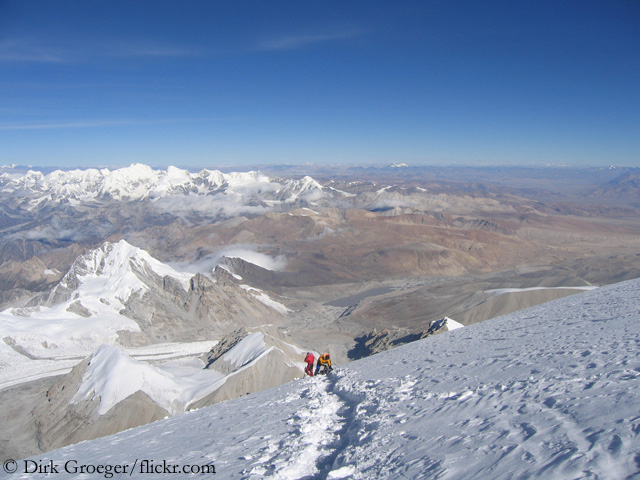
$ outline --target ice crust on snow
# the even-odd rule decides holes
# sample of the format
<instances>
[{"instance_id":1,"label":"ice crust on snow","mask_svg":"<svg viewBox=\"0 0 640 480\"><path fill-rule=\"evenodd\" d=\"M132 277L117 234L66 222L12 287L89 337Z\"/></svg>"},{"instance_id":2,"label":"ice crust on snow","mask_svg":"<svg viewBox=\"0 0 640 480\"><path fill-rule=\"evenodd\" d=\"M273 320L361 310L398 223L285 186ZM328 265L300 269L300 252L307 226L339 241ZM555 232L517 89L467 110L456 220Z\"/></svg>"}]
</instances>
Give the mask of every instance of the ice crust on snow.
<instances>
[{"instance_id":1,"label":"ice crust on snow","mask_svg":"<svg viewBox=\"0 0 640 480\"><path fill-rule=\"evenodd\" d=\"M638 477L640 378L640 280L634 280L578 294L412 343L336 368L334 375L304 379L101 439L70 446L35 458L98 464L106 462L132 465L141 458L178 465L216 464L216 478L229 479L271 478L436 479L490 478L496 480L523 478L559 479L578 478L622 479ZM33 479L39 475L15 473L11 479ZM144 474L133 472L130 478L146 478ZM172 478L193 478L188 475L176 475Z\"/></svg>"}]
</instances>

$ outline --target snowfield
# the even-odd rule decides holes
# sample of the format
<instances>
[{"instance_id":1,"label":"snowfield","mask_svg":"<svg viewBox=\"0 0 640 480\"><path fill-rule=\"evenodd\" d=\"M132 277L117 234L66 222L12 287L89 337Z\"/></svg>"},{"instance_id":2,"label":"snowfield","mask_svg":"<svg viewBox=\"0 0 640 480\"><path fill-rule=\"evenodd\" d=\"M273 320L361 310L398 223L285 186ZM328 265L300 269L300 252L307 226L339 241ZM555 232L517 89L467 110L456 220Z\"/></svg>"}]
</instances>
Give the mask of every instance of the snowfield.
<instances>
[{"instance_id":1,"label":"snowfield","mask_svg":"<svg viewBox=\"0 0 640 480\"><path fill-rule=\"evenodd\" d=\"M412 343L338 368L333 375L305 379L93 441L85 442L41 455L28 465L56 465L65 479L64 465L91 465L94 473L74 474L77 479L108 478L95 470L99 466L120 466L113 478L332 479L432 478L437 479L640 479L640 280L634 280L586 292ZM26 473L24 461L15 461L16 474L0 473L0 478L23 479L45 478L46 474ZM202 471L215 465L216 476L183 472Z\"/></svg>"}]
</instances>

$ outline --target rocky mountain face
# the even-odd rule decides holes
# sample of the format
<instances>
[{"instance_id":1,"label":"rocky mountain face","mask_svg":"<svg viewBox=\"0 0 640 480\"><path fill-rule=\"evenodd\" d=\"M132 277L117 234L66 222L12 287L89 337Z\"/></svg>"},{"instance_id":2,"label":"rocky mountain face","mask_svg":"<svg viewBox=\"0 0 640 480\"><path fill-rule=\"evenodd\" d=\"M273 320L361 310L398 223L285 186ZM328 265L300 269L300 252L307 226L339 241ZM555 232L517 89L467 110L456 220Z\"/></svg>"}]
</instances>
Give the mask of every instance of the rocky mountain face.
<instances>
[{"instance_id":1,"label":"rocky mountain face","mask_svg":"<svg viewBox=\"0 0 640 480\"><path fill-rule=\"evenodd\" d=\"M640 201L640 173L632 172L628 172L622 174L604 185L594 190L590 195L594 197L614 199L626 198L638 205Z\"/></svg>"},{"instance_id":2,"label":"rocky mountain face","mask_svg":"<svg viewBox=\"0 0 640 480\"><path fill-rule=\"evenodd\" d=\"M425 330L416 333L412 333L406 330L390 329L386 328L380 331L374 328L373 330L356 339L356 344L349 353L349 358L353 359L357 359L369 356L408 343L423 339L429 336L447 332L461 327L463 325L448 317L444 317L430 322Z\"/></svg>"}]
</instances>

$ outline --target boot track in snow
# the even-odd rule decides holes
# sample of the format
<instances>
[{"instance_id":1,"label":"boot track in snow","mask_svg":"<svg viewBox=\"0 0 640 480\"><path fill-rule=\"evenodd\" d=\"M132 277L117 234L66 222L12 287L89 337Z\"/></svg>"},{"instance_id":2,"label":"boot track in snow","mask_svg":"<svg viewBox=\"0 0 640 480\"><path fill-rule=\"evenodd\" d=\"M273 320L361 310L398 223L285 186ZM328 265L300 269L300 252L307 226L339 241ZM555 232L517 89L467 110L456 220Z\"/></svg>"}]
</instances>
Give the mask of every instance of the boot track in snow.
<instances>
[{"instance_id":1,"label":"boot track in snow","mask_svg":"<svg viewBox=\"0 0 640 480\"><path fill-rule=\"evenodd\" d=\"M294 414L287 422L290 432L276 444L270 444L263 448L260 456L244 478L248 479L265 477L284 480L293 478L320 480L330 478L344 478L351 473L351 467L333 469L337 458L349 442L357 404L361 399L352 395L344 395L335 385L344 374L338 372L329 375L303 379L307 384L299 395L307 401L304 407ZM284 399L286 403L293 399Z\"/></svg>"}]
</instances>

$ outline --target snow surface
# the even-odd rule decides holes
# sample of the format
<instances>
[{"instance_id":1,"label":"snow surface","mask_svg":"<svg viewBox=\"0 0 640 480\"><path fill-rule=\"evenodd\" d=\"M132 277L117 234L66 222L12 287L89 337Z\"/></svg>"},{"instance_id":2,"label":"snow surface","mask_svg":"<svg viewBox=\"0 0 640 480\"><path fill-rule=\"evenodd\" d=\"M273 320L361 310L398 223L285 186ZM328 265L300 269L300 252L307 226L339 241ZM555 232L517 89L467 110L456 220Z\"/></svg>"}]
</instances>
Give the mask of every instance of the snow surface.
<instances>
[{"instance_id":1,"label":"snow surface","mask_svg":"<svg viewBox=\"0 0 640 480\"><path fill-rule=\"evenodd\" d=\"M47 377L65 374L81 361L83 357L60 358L41 360L30 359L13 351L9 351L9 357L0 357L2 361L0 368L0 390ZM200 341L185 343L166 343L137 347L118 347L132 358L149 362L165 361L165 365L160 365L159 368L165 368L173 362L180 362L198 357L210 350L218 341ZM183 376L191 375L197 370L201 370L203 366L201 361L195 368L190 368L188 372L182 372Z\"/></svg>"},{"instance_id":2,"label":"snow surface","mask_svg":"<svg viewBox=\"0 0 640 480\"><path fill-rule=\"evenodd\" d=\"M448 317L445 317L446 323L446 327L447 327L449 331L464 327L464 325Z\"/></svg>"},{"instance_id":3,"label":"snow surface","mask_svg":"<svg viewBox=\"0 0 640 480\"><path fill-rule=\"evenodd\" d=\"M595 286L561 286L559 287L541 287L519 288L506 288L486 290L485 293L493 293L495 297L502 294L511 293L516 293L532 291L538 290L559 289L589 290L599 288Z\"/></svg>"},{"instance_id":4,"label":"snow surface","mask_svg":"<svg viewBox=\"0 0 640 480\"><path fill-rule=\"evenodd\" d=\"M231 365L236 369L245 365L255 359L265 351L266 347L264 339L264 334L259 332L255 332L249 334L231 349L223 355L222 360L229 363Z\"/></svg>"},{"instance_id":5,"label":"snow surface","mask_svg":"<svg viewBox=\"0 0 640 480\"><path fill-rule=\"evenodd\" d=\"M640 280L634 280L585 292L416 342L339 367L333 375L301 379L270 390L257 393L93 441L83 442L35 458L62 466L67 459L90 465L128 465L127 478L149 478L149 474L140 472L140 463L144 458L158 465L175 465L178 471L166 478L191 478L195 475L177 473L187 466L216 465L216 478L253 479L267 478L440 479L613 479L640 478ZM10 475L0 471L0 478L35 479L46 475L20 472ZM95 474L80 474L72 478L97 478Z\"/></svg>"}]
</instances>

